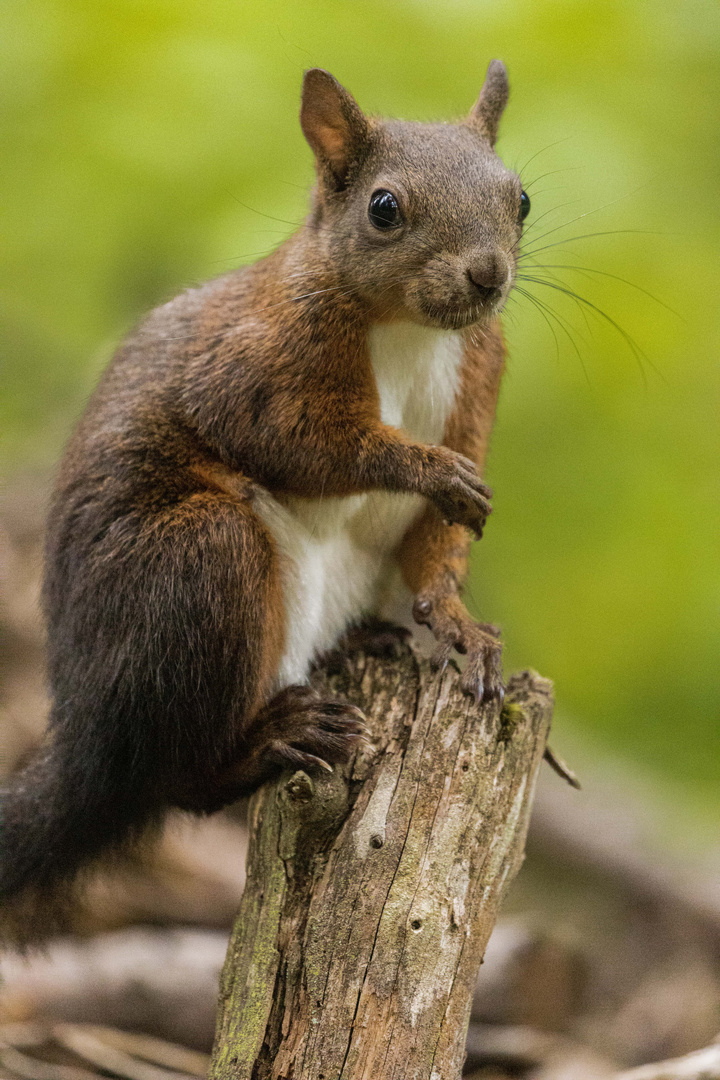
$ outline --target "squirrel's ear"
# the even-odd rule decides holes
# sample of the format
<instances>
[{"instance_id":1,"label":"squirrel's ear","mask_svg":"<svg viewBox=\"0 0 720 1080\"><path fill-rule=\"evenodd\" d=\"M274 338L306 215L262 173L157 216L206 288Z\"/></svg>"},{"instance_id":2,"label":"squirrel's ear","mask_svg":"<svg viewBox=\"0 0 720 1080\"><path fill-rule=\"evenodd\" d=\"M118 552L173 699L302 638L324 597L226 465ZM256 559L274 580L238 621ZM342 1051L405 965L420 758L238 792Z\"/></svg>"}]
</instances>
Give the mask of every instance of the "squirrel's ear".
<instances>
[{"instance_id":1,"label":"squirrel's ear","mask_svg":"<svg viewBox=\"0 0 720 1080\"><path fill-rule=\"evenodd\" d=\"M509 93L509 83L507 71L503 63L496 59L490 62L484 83L477 102L473 108L468 119L469 124L487 138L491 145L495 145L500 119L508 101Z\"/></svg>"},{"instance_id":2,"label":"squirrel's ear","mask_svg":"<svg viewBox=\"0 0 720 1080\"><path fill-rule=\"evenodd\" d=\"M369 136L369 124L355 100L328 71L318 68L306 70L303 82L300 121L303 132L316 157L319 167L333 188L340 190L345 186L350 168L362 155Z\"/></svg>"}]
</instances>

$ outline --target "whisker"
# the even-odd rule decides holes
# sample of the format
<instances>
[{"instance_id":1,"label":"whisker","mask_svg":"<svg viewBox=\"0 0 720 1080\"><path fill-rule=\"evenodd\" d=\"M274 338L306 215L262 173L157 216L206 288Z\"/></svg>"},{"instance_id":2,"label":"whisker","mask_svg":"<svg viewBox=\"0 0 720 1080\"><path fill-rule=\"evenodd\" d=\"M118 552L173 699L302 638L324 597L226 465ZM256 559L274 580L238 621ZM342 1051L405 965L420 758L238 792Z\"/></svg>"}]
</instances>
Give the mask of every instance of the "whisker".
<instances>
[{"instance_id":1,"label":"whisker","mask_svg":"<svg viewBox=\"0 0 720 1080\"><path fill-rule=\"evenodd\" d=\"M296 229L300 228L313 230L319 233L324 233L341 238L353 235L352 230L348 229L342 230L318 223L312 221L307 218L301 221L286 219L267 213L240 200L233 192L228 189L224 189L229 196L243 208L253 213L272 221L292 226Z\"/></svg>"},{"instance_id":2,"label":"whisker","mask_svg":"<svg viewBox=\"0 0 720 1080\"><path fill-rule=\"evenodd\" d=\"M278 245L274 245L268 248L257 251L236 256L230 256L225 258L213 260L209 260L208 265L216 265L216 264L229 262L238 263L238 260L255 258L259 256L267 254L277 249ZM243 265L241 262L239 265Z\"/></svg>"},{"instance_id":3,"label":"whisker","mask_svg":"<svg viewBox=\"0 0 720 1080\"><path fill-rule=\"evenodd\" d=\"M569 227L572 224L589 216L596 214L609 207L614 205L630 196L636 192L629 192L594 209L586 212L567 222L550 230L536 239L541 240L563 228Z\"/></svg>"},{"instance_id":4,"label":"whisker","mask_svg":"<svg viewBox=\"0 0 720 1080\"><path fill-rule=\"evenodd\" d=\"M647 378L642 364L643 360L662 378L660 374L642 349L632 336L615 320L595 304L568 288L553 282L540 278L524 277L523 280L530 281L556 290L573 298L594 312L616 330L626 343L637 361L643 382L647 389Z\"/></svg>"},{"instance_id":5,"label":"whisker","mask_svg":"<svg viewBox=\"0 0 720 1080\"><path fill-rule=\"evenodd\" d=\"M516 171L520 174L522 174L529 164L539 156L544 153L549 149L568 141L575 136L567 136L544 147L531 156L521 168Z\"/></svg>"},{"instance_id":6,"label":"whisker","mask_svg":"<svg viewBox=\"0 0 720 1080\"><path fill-rule=\"evenodd\" d=\"M303 299L330 293L336 293L340 298L357 292L358 285L363 285L362 281L349 286L342 284L327 288L305 292L285 299L274 304L265 305L246 312L231 325L217 335L221 337L232 333L242 324L243 320L280 308ZM412 279L410 274L390 279L386 282L386 291L390 289L393 285L400 284ZM185 335L167 336L165 341L177 341L190 340L196 337L195 333ZM373 278L366 278L365 283L371 282ZM289 274L285 276L289 279L293 275Z\"/></svg>"},{"instance_id":7,"label":"whisker","mask_svg":"<svg viewBox=\"0 0 720 1080\"><path fill-rule=\"evenodd\" d=\"M541 180L549 176L556 175L570 171L579 171L581 167L577 166L578 167L567 167L548 171L535 178L527 183L524 183L525 190L529 192L532 186L536 184Z\"/></svg>"},{"instance_id":8,"label":"whisker","mask_svg":"<svg viewBox=\"0 0 720 1080\"><path fill-rule=\"evenodd\" d=\"M529 300L540 314L546 323L550 331L555 342L556 350L556 361L560 364L560 349L558 337L554 327L550 321L541 304L532 293L516 285L516 292L525 297Z\"/></svg>"},{"instance_id":9,"label":"whisker","mask_svg":"<svg viewBox=\"0 0 720 1080\"><path fill-rule=\"evenodd\" d=\"M587 345L587 343L578 329L570 323L568 319L560 315L547 301L543 300L526 290L522 290L524 294L531 298L555 319L571 343L579 359L583 361L573 334L573 333L578 335L583 344Z\"/></svg>"},{"instance_id":10,"label":"whisker","mask_svg":"<svg viewBox=\"0 0 720 1080\"><path fill-rule=\"evenodd\" d=\"M516 252L529 232L541 221L552 213L571 205L579 200L571 200L569 202L552 207L544 212L536 218L531 221L529 225L525 226L519 238L512 246L510 250L513 254Z\"/></svg>"},{"instance_id":11,"label":"whisker","mask_svg":"<svg viewBox=\"0 0 720 1080\"><path fill-rule=\"evenodd\" d=\"M642 293L659 305L663 307L682 321L687 322L684 317L666 303L644 288L629 280L612 273L598 269L578 266L573 264L542 264L532 263L532 267L538 269L554 269L573 270L585 274L596 274L613 279L629 286Z\"/></svg>"},{"instance_id":12,"label":"whisker","mask_svg":"<svg viewBox=\"0 0 720 1080\"><path fill-rule=\"evenodd\" d=\"M614 235L661 235L657 231L651 230L622 229L618 230L609 230L596 232L588 234L579 234L575 236L566 238L538 248L531 248L521 254L519 258L526 258L556 247L561 247L565 244L579 240ZM542 239L542 236L535 239L538 240Z\"/></svg>"},{"instance_id":13,"label":"whisker","mask_svg":"<svg viewBox=\"0 0 720 1080\"><path fill-rule=\"evenodd\" d=\"M509 319L513 327L517 325L516 315L515 311L509 309L508 305L512 302L518 303L517 299L512 292L508 298L505 308L503 310L503 314L505 318Z\"/></svg>"},{"instance_id":14,"label":"whisker","mask_svg":"<svg viewBox=\"0 0 720 1080\"><path fill-rule=\"evenodd\" d=\"M342 290L344 286L336 286L328 288L309 292L291 297L273 304L268 304L245 313L235 322L217 335L221 337L233 332L244 320L271 310L276 309L309 297L335 292ZM196 333L186 335L170 336L163 339L169 341L177 341L190 340L196 337Z\"/></svg>"}]
</instances>

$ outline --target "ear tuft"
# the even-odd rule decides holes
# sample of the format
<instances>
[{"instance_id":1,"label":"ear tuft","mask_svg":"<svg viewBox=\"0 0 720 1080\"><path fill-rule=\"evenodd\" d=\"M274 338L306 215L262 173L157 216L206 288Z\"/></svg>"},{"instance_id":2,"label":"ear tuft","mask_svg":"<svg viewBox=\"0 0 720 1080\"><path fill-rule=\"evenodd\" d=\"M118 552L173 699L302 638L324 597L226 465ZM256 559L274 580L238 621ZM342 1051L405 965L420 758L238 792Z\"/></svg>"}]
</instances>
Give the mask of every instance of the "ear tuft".
<instances>
[{"instance_id":1,"label":"ear tuft","mask_svg":"<svg viewBox=\"0 0 720 1080\"><path fill-rule=\"evenodd\" d=\"M495 59L490 62L484 83L477 102L472 110L468 121L472 127L488 139L491 145L495 145L500 120L508 100L509 94L509 83L507 71L504 64L499 60Z\"/></svg>"},{"instance_id":2,"label":"ear tuft","mask_svg":"<svg viewBox=\"0 0 720 1080\"><path fill-rule=\"evenodd\" d=\"M346 185L351 166L362 156L369 138L369 124L352 95L325 69L315 68L306 71L303 82L300 121L303 132L316 157L320 175L336 190L342 190Z\"/></svg>"}]
</instances>

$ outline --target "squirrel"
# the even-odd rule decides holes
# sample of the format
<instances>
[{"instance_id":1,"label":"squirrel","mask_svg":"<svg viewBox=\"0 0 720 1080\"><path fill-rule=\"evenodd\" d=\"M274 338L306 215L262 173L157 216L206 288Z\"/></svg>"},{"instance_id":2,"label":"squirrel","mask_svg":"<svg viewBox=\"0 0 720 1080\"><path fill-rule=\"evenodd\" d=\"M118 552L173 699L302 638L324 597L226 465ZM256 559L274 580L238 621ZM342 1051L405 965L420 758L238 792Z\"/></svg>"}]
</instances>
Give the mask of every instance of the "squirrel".
<instances>
[{"instance_id":1,"label":"squirrel","mask_svg":"<svg viewBox=\"0 0 720 1080\"><path fill-rule=\"evenodd\" d=\"M481 476L506 354L498 318L516 274L516 254L530 202L517 175L504 166L493 148L509 90L505 65L493 60L472 113L459 123L420 123L370 118L331 74L317 67L304 74L300 123L315 158L317 179L309 218L270 256L185 292L154 310L119 347L65 449L48 518L43 594L51 701L47 741L0 795L0 937L27 944L61 926L73 882L96 859L138 839L172 807L206 815L249 793L284 768L328 768L348 760L365 732L361 711L339 700L326 700L308 685L312 664L367 619L383 619L401 601L438 641L437 662L447 662L453 649L467 656L462 685L478 699L503 697L499 630L473 620L460 599L471 538L483 530L492 497Z\"/></svg>"}]
</instances>

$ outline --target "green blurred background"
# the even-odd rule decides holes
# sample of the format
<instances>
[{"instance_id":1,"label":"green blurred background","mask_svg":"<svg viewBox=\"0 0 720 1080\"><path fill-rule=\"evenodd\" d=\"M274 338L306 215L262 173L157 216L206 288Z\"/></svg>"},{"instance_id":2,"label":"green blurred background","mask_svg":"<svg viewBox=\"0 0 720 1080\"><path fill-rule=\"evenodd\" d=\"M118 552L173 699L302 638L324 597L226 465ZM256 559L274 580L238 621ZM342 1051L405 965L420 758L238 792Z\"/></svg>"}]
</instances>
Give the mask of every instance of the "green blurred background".
<instances>
[{"instance_id":1,"label":"green blurred background","mask_svg":"<svg viewBox=\"0 0 720 1080\"><path fill-rule=\"evenodd\" d=\"M668 803L691 808L700 823L714 821L720 804L720 623L719 346L720 6L710 0L624 0L620 2L361 0L244 3L239 0L5 0L0 10L0 95L2 133L1 414L4 455L11 479L49 470L113 346L141 313L183 287L251 260L281 241L304 215L313 166L296 121L302 68L318 65L331 69L369 111L425 120L461 116L474 101L491 56L507 61L513 89L498 149L508 164L521 170L533 201L526 247L559 244L534 256L553 281L573 288L619 323L646 355L646 360L598 315L545 284L524 284L554 315L516 295L505 320L510 358L488 472L496 511L475 557L470 591L478 612L504 625L507 666L531 665L557 680L557 744L622 755L657 782ZM637 289L596 271L626 279L675 308L676 316Z\"/></svg>"}]
</instances>

